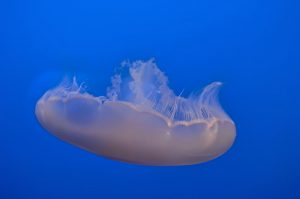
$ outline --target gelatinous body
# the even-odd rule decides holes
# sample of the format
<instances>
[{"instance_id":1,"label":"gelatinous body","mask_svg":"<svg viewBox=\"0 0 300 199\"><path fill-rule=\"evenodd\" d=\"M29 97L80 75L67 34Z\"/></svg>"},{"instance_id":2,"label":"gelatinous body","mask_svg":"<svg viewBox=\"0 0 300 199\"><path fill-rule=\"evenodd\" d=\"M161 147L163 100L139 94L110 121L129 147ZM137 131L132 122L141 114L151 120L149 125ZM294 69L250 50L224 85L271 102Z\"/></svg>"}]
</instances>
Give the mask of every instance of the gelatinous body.
<instances>
[{"instance_id":1,"label":"gelatinous body","mask_svg":"<svg viewBox=\"0 0 300 199\"><path fill-rule=\"evenodd\" d=\"M109 158L132 163L151 165L189 165L204 162L218 157L229 149L235 138L235 125L218 103L217 96L221 83L215 82L207 86L200 95L196 95L186 98L176 95L167 85L168 81L164 74L159 70L153 60L145 62L139 61L132 63L125 63L120 74L115 75L112 79L112 85L105 96L96 97L86 92L74 81L68 84L64 83L53 89L46 92L37 103L35 112L39 121L44 128L59 138L89 151Z\"/></svg>"}]
</instances>

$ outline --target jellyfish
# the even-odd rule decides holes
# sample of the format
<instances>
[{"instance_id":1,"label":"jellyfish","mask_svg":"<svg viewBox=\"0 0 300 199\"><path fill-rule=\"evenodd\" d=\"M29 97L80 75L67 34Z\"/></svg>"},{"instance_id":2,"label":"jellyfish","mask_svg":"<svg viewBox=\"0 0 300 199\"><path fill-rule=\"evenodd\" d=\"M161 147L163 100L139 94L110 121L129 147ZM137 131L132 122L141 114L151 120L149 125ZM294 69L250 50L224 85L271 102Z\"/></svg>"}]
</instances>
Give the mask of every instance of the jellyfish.
<instances>
[{"instance_id":1,"label":"jellyfish","mask_svg":"<svg viewBox=\"0 0 300 199\"><path fill-rule=\"evenodd\" d=\"M216 158L225 153L233 144L236 134L235 124L223 110L218 101L218 92L222 83L214 82L205 87L201 93L187 96L177 95L168 86L168 79L165 75L157 66L154 60L145 61L124 62L117 73L111 79L111 84L105 96L95 96L87 92L84 86L78 84L75 78L71 81L65 81L55 88L47 91L36 103L35 112L37 118L42 127L55 136L66 142L70 143L95 154L111 159L129 163L156 166L190 165L205 162Z\"/></svg>"}]
</instances>

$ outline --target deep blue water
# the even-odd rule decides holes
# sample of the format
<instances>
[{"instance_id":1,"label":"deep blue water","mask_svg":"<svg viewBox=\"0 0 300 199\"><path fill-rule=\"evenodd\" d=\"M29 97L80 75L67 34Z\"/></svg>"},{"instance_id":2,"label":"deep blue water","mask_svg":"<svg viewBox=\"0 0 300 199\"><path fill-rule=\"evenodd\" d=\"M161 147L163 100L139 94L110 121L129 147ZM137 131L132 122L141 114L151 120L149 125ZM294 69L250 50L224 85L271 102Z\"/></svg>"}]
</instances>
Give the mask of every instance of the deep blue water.
<instances>
[{"instance_id":1,"label":"deep blue water","mask_svg":"<svg viewBox=\"0 0 300 199\"><path fill-rule=\"evenodd\" d=\"M129 0L125 1L64 1L50 0L38 1L2 0L0 4L0 77L1 81L0 118L0 198L7 199L114 198L226 198L232 199L249 198L300 198L300 132L299 128L300 96L300 25L299 2L295 0L260 0L166 1L162 0L140 1ZM234 145L226 154L215 160L200 165L177 167L153 167L132 165L101 158L59 140L42 129L37 122L34 115L34 106L37 99L48 89L54 86L67 74L75 74L87 83L89 91L99 95L104 93L115 68L124 60L148 59L155 58L158 65L169 78L171 87L178 93L184 88L186 93L198 90L213 81L221 81L225 83L220 96L224 108L237 124L237 137Z\"/></svg>"}]
</instances>

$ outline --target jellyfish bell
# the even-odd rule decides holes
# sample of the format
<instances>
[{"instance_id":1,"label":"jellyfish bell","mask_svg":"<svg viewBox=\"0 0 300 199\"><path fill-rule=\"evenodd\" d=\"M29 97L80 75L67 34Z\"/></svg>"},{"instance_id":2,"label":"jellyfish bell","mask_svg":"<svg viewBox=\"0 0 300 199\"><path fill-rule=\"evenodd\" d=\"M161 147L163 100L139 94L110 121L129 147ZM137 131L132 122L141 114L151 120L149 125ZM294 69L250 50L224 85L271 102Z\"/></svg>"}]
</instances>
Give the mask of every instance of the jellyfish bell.
<instances>
[{"instance_id":1,"label":"jellyfish bell","mask_svg":"<svg viewBox=\"0 0 300 199\"><path fill-rule=\"evenodd\" d=\"M112 77L112 86L108 88L106 96L96 97L86 92L82 86L78 85L75 79L71 82L62 84L55 88L46 92L37 102L35 111L38 121L48 131L63 140L91 152L108 158L136 164L153 165L191 165L211 160L223 154L230 148L234 141L236 132L234 123L221 107L218 102L218 93L221 83L215 82L207 86L200 95L195 95L185 98L181 96L176 96L168 86L168 81L166 77L157 67L153 60L145 61L139 61L131 63L126 62L120 69L124 70Z\"/></svg>"}]
</instances>

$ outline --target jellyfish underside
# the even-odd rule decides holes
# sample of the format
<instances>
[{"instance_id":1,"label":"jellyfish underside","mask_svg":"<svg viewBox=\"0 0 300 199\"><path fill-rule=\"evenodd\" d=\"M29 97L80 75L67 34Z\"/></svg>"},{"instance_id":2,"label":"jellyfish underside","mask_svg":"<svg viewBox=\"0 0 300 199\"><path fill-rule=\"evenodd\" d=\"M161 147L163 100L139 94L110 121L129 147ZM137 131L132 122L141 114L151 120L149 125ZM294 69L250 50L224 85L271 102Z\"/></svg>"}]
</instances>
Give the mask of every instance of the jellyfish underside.
<instances>
[{"instance_id":1,"label":"jellyfish underside","mask_svg":"<svg viewBox=\"0 0 300 199\"><path fill-rule=\"evenodd\" d=\"M176 96L172 90L167 86L168 81L164 74L159 70L153 60L145 61L139 61L124 64L121 72L112 78L112 85L108 90L106 96L96 97L88 93L75 81L68 83L63 83L56 88L46 92L37 103L35 112L38 120L45 129L61 139L93 153L112 159L138 164L167 166L168 165L189 165L204 162L215 158L226 152L233 143L235 136L235 125L219 104L217 98L220 82L215 82L207 86L200 95L192 95L187 98Z\"/></svg>"}]
</instances>

